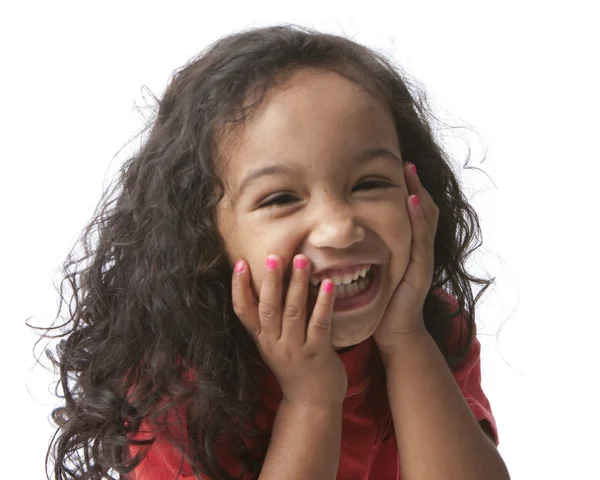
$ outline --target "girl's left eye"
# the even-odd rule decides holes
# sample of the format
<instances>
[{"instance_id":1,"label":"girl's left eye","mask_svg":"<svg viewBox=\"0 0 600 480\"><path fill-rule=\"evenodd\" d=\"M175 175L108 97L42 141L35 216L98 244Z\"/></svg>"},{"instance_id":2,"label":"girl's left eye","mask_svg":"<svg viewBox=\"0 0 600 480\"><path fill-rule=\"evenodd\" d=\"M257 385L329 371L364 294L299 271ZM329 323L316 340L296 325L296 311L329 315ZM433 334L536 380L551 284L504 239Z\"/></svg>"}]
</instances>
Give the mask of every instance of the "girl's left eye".
<instances>
[{"instance_id":1,"label":"girl's left eye","mask_svg":"<svg viewBox=\"0 0 600 480\"><path fill-rule=\"evenodd\" d=\"M364 190L368 190L372 189L381 188L391 187L392 184L383 180L372 179L370 180L366 180L356 185L355 189Z\"/></svg>"},{"instance_id":2,"label":"girl's left eye","mask_svg":"<svg viewBox=\"0 0 600 480\"><path fill-rule=\"evenodd\" d=\"M296 197L288 193L284 193L273 195L269 197L258 206L258 208L273 207L279 207L287 205L297 201Z\"/></svg>"}]
</instances>

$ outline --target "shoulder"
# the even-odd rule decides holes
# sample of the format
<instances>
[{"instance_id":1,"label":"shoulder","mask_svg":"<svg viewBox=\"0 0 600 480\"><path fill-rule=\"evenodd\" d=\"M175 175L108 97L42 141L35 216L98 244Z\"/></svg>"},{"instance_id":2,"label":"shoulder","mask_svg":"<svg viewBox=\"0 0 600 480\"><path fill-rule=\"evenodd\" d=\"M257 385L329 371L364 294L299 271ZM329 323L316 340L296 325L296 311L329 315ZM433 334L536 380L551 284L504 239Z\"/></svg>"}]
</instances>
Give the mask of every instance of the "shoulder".
<instances>
[{"instance_id":1,"label":"shoulder","mask_svg":"<svg viewBox=\"0 0 600 480\"><path fill-rule=\"evenodd\" d=\"M441 349L450 355L456 355L468 345L467 358L479 353L480 347L476 339L476 326L469 317L464 310L461 309L458 300L455 296L440 288L433 291L434 295L444 303L447 314L452 314L453 316L445 321L444 333L443 338L438 340Z\"/></svg>"}]
</instances>

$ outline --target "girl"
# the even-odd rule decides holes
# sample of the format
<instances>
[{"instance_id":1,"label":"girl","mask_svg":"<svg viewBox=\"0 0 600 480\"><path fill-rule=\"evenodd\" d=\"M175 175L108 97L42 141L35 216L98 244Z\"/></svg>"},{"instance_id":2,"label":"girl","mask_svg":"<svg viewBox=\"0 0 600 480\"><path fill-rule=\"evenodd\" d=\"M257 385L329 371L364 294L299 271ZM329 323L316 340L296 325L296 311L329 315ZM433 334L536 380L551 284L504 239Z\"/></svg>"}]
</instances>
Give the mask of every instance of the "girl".
<instances>
[{"instance_id":1,"label":"girl","mask_svg":"<svg viewBox=\"0 0 600 480\"><path fill-rule=\"evenodd\" d=\"M425 107L396 68L378 54L347 39L290 25L250 30L221 39L176 74L159 105L157 116L142 149L124 164L118 184L84 234L85 256L65 262L65 280L73 289L67 324L53 360L59 368L65 404L52 413L59 428L50 449L56 479L130 478L139 480L234 479L507 479L509 474L496 449L498 438L494 418L480 384L479 344L475 336L475 302L492 281L470 276L465 269L470 243L480 232L478 218L465 199L442 148L435 142ZM485 285L474 300L470 284Z\"/></svg>"}]
</instances>

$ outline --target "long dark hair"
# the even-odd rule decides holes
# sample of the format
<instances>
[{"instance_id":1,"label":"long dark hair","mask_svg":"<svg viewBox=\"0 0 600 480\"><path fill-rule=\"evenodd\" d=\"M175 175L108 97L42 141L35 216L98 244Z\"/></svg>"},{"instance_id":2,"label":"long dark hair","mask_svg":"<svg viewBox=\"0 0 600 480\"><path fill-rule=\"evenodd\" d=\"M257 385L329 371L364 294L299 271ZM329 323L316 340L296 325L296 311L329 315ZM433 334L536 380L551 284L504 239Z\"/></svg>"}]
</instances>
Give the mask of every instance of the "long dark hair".
<instances>
[{"instance_id":1,"label":"long dark hair","mask_svg":"<svg viewBox=\"0 0 600 480\"><path fill-rule=\"evenodd\" d=\"M423 308L427 329L439 344L451 368L457 367L469 347L474 326L475 303L493 281L471 276L465 269L466 258L482 244L478 217L463 195L447 155L435 139L426 96L385 56L343 37L318 32L303 27L282 25L248 30L221 38L176 72L159 102L155 117L147 124L145 143L123 166L115 182L106 190L92 219L81 235L78 254L74 247L63 265L58 320L65 306L68 312L62 324L49 327L46 337L58 340L55 351L45 350L61 377L56 389L65 404L52 412L58 428L45 458L47 465L52 461L56 480L116 478L131 471L141 458L128 458L127 451L144 418L157 420L161 414L185 403L186 441L173 439L198 475L202 472L215 479L234 479L218 462L213 447L221 434L230 435L232 449L247 469L256 473L261 469L244 447L243 437L258 433L246 428L259 398L257 369L263 365L258 350L231 308L230 269L216 224L215 210L224 188L216 173L217 158L226 150L225 128L242 124L262 103L266 93L298 68L309 67L337 72L383 100L394 117L404 160L416 164L421 181L440 209L435 248L434 281ZM458 350L449 350L444 343L451 318L461 311L466 316L464 340ZM458 301L453 310L434 290L448 291ZM473 299L473 284L484 286Z\"/></svg>"}]
</instances>

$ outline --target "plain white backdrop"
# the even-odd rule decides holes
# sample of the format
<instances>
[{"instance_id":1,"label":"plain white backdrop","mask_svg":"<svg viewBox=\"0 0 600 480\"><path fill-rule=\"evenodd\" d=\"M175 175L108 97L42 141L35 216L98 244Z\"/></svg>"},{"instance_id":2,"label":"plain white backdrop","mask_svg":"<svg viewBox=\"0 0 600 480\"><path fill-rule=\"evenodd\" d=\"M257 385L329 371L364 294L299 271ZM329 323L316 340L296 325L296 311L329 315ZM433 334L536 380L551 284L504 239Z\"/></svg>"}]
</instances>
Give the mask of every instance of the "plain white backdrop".
<instances>
[{"instance_id":1,"label":"plain white backdrop","mask_svg":"<svg viewBox=\"0 0 600 480\"><path fill-rule=\"evenodd\" d=\"M425 85L438 114L448 125L469 128L441 131L458 165L463 163L470 147L471 165L485 171L461 173L463 184L480 217L485 241L471 263L475 272L496 276L496 284L480 301L477 312L483 362L483 384L498 422L501 452L514 479L600 479L597 457L600 445L598 323L596 276L600 267L597 256L599 156L597 144L600 108L598 50L600 39L594 2L368 1L240 2L71 2L67 1L5 3L0 9L1 77L0 192L2 272L0 286L2 333L2 433L1 438L2 478L44 479L44 454L53 431L48 416L56 401L49 393L56 377L36 365L32 350L37 336L24 322L48 326L57 313L56 271L95 207L103 188L137 142L120 151L144 123L143 85L160 98L173 71L218 37L242 28L283 22L296 23L347 35L394 57L403 68Z\"/></svg>"}]
</instances>

